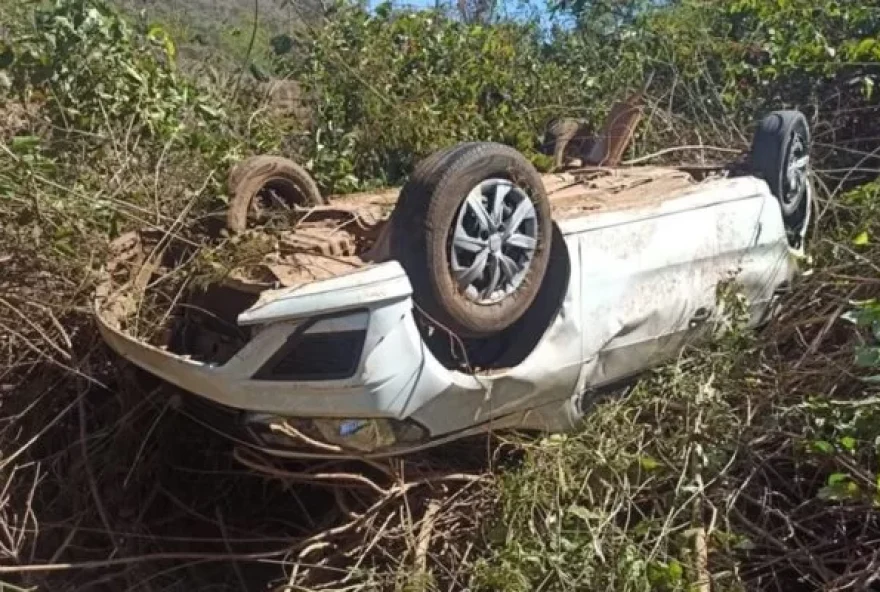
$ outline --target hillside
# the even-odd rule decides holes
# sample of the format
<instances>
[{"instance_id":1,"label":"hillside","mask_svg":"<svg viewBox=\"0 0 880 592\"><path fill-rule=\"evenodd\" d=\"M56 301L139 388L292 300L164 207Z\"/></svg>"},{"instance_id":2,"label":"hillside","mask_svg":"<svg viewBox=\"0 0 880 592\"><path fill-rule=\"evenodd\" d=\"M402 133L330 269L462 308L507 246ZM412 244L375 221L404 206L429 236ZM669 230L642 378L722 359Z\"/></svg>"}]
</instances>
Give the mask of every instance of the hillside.
<instances>
[{"instance_id":1,"label":"hillside","mask_svg":"<svg viewBox=\"0 0 880 592\"><path fill-rule=\"evenodd\" d=\"M231 70L245 61L251 41L251 35L255 34L254 44L250 51L250 60L267 71L271 68L272 38L281 35L296 37L304 35L304 25L313 25L321 21L323 11L321 3L315 0L260 0L256 2L232 0L110 0L112 4L138 22L142 19L148 23L160 23L172 34L179 47L180 57L185 65L194 66L207 62L220 69Z\"/></svg>"},{"instance_id":2,"label":"hillside","mask_svg":"<svg viewBox=\"0 0 880 592\"><path fill-rule=\"evenodd\" d=\"M0 526L0 589L66 591L384 590L625 591L866 590L876 586L880 551L880 401L877 384L880 359L880 10L856 0L582 1L534 7L544 19L576 25L554 28L521 19L477 24L439 14L340 3L303 33L283 6L265 6L250 54L271 77L295 77L308 91L309 118L280 113L239 80L253 26L247 2L198 0L124 1L125 19L103 0L55 0L36 5L0 0ZM112 354L97 332L92 303L114 241L137 229L182 253L134 318L148 329L170 312L180 294L264 253L267 245L215 231L230 199L227 181L231 166L252 154L283 154L306 166L324 194L360 191L404 182L422 157L459 142L484 139L514 147L542 169L548 160L538 151L548 119L575 115L595 127L613 103L651 77L645 116L625 160L705 164L747 147L759 116L782 107L803 110L813 130L812 175L818 203L804 275L784 300L780 316L758 333L743 331L736 293L725 295L729 311L711 345L692 349L620 397L598 400L578 432L541 438L502 433L391 462L297 463L268 459L210 429L182 393ZM271 56L269 42L276 34L291 34L297 51ZM144 6L152 27L132 16Z\"/></svg>"}]
</instances>

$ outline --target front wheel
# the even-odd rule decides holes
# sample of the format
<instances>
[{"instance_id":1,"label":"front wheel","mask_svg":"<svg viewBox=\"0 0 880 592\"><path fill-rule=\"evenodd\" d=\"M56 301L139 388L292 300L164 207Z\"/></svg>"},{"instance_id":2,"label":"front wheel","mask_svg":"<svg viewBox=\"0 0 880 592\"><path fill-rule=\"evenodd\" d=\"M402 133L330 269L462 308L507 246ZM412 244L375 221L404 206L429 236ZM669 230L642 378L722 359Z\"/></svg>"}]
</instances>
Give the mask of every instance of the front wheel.
<instances>
[{"instance_id":1,"label":"front wheel","mask_svg":"<svg viewBox=\"0 0 880 592\"><path fill-rule=\"evenodd\" d=\"M449 149L429 158L419 166L403 189L392 219L394 226L392 237L394 256L405 269L413 285L415 302L430 316L444 327L463 337L488 337L508 328L524 314L536 297L548 265L552 227L549 203L540 176L528 160L512 148L495 143L479 142Z\"/></svg>"}]
</instances>

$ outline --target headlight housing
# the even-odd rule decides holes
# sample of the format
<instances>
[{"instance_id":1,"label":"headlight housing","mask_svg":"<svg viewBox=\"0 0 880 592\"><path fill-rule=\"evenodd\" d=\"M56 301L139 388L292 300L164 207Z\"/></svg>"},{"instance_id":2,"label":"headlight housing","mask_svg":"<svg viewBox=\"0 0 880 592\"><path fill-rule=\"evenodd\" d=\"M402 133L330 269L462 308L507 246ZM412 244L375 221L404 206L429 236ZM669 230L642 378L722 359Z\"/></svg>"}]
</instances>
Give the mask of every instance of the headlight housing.
<instances>
[{"instance_id":1,"label":"headlight housing","mask_svg":"<svg viewBox=\"0 0 880 592\"><path fill-rule=\"evenodd\" d=\"M262 445L270 448L291 449L313 448L319 450L329 447L342 449L342 451L368 453L376 452L402 444L416 444L427 439L428 431L412 420L400 420L385 418L365 418L343 419L322 418L316 419L284 418L280 416L261 414L250 414L245 421L248 432Z\"/></svg>"}]
</instances>

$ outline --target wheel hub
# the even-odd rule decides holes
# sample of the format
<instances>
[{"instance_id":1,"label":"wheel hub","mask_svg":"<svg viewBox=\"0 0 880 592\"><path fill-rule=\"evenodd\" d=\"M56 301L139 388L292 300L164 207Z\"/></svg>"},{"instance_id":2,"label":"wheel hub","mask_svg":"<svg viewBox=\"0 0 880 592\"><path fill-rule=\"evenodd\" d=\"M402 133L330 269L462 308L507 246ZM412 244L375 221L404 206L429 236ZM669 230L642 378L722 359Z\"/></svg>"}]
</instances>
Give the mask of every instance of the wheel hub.
<instances>
[{"instance_id":1,"label":"wheel hub","mask_svg":"<svg viewBox=\"0 0 880 592\"><path fill-rule=\"evenodd\" d=\"M476 186L468 195L460 207L452 233L449 253L451 272L461 291L471 300L479 304L492 304L501 300L518 289L530 268L538 240L538 221L535 206L524 191L506 179L488 179Z\"/></svg>"},{"instance_id":2,"label":"wheel hub","mask_svg":"<svg viewBox=\"0 0 880 592\"><path fill-rule=\"evenodd\" d=\"M503 238L500 233L495 233L489 237L489 241L488 242L489 248L493 255L497 255L500 251L502 246L502 242Z\"/></svg>"},{"instance_id":3,"label":"wheel hub","mask_svg":"<svg viewBox=\"0 0 880 592\"><path fill-rule=\"evenodd\" d=\"M806 182L807 169L809 162L809 156L807 155L803 140L797 133L792 139L787 162L785 179L786 179L783 198L784 202L788 204L795 202L806 187Z\"/></svg>"}]
</instances>

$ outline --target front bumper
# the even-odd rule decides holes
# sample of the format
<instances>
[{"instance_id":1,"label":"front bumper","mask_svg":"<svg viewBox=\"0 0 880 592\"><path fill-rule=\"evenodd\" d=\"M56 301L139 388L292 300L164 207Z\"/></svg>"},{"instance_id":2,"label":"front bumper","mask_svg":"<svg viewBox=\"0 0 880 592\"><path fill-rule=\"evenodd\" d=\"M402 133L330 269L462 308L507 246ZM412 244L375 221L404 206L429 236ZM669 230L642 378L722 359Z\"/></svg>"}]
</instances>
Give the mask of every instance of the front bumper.
<instances>
[{"instance_id":1,"label":"front bumper","mask_svg":"<svg viewBox=\"0 0 880 592\"><path fill-rule=\"evenodd\" d=\"M264 292L259 301L239 316L239 325L252 327L252 339L223 365L200 362L142 342L120 329L116 321L98 306L99 332L112 349L131 362L181 388L230 409L241 409L245 430L263 441L272 439L267 427L277 418L316 417L327 421L316 429L326 433L335 419L396 420L413 428L403 436L423 440L429 437L428 429L402 421L413 407L451 388L456 379L427 352L413 320L410 283L397 262L388 262L329 280L295 288ZM356 345L338 353L342 360L314 360L311 372L284 359L315 359L315 345L331 343L335 340ZM349 424L340 423L339 431L354 437L358 431Z\"/></svg>"},{"instance_id":2,"label":"front bumper","mask_svg":"<svg viewBox=\"0 0 880 592\"><path fill-rule=\"evenodd\" d=\"M100 332L110 347L127 360L174 385L212 402L236 423L235 433L253 444L276 455L296 457L384 456L401 454L495 428L523 426L524 413L542 425L541 416L527 410L547 401L535 402L531 394L551 394L558 409L560 396L570 396L580 368L576 361L580 351L571 351L572 365L550 369L546 364L530 364L486 378L448 370L433 356L422 339L414 319L410 283L399 263L388 261L338 277L293 288L264 292L254 306L239 315L238 325L252 328L251 339L223 365L201 362L146 343L127 334L99 302L97 310ZM355 344L342 350L340 363L321 363L328 342ZM576 334L580 329L563 322L555 331ZM506 383L494 399L488 395L499 381ZM570 338L555 340L560 347L568 347ZM310 366L296 365L305 358Z\"/></svg>"},{"instance_id":3,"label":"front bumper","mask_svg":"<svg viewBox=\"0 0 880 592\"><path fill-rule=\"evenodd\" d=\"M98 310L99 325L103 338L118 353L135 364L184 389L230 407L265 413L329 417L401 417L416 390L440 392L452 381L442 367L426 354L412 315L409 282L395 261L331 280L309 284L298 289L266 292L256 305L240 315L239 324L252 326L253 334L249 342L223 365L200 362L156 347L128 335ZM276 354L286 349L306 321L312 325L305 330L313 336L364 330L363 352L350 376L316 380L285 380L285 376L268 376L266 368ZM348 309L338 302L345 293L333 284L344 278L357 285L359 290L348 290Z\"/></svg>"}]
</instances>

